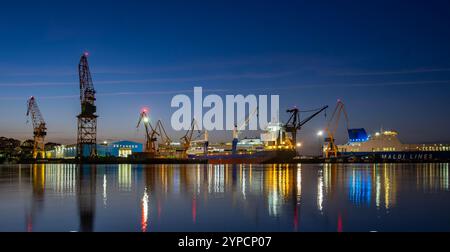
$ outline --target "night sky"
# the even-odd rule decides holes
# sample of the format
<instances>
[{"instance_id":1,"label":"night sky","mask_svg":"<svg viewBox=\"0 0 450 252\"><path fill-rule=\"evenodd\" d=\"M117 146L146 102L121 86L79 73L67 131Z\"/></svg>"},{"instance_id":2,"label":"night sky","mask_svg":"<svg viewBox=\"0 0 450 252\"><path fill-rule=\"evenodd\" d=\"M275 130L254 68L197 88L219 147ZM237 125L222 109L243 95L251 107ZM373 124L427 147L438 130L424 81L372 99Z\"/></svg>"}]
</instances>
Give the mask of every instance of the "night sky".
<instances>
[{"instance_id":1,"label":"night sky","mask_svg":"<svg viewBox=\"0 0 450 252\"><path fill-rule=\"evenodd\" d=\"M449 142L450 76L450 1L332 1L160 1L45 1L10 1L2 3L0 10L0 136L14 137L23 140L32 137L31 123L26 124L26 101L31 95L35 96L49 128L47 140L63 143L76 143L76 115L80 112L77 64L84 50L90 53L89 61L97 94L98 115L98 140L130 139L143 141L143 129L136 131L139 110L143 106L150 106L153 119L161 118L170 129L171 99L177 92L192 95L193 86L200 86L217 94L280 94L280 106L283 111L293 105L305 110L330 105L328 119L338 98L346 104L351 127L363 127L372 132L381 128L398 130L402 141L409 143L424 142ZM299 137L310 147L317 145L316 131L325 127L326 118L321 114L304 128ZM231 132L215 132L209 134L213 141L231 140ZM175 140L184 134L169 130ZM342 127L340 134L343 142L345 133ZM288 115L282 112L281 119L285 120ZM248 132L245 136L257 136Z\"/></svg>"}]
</instances>

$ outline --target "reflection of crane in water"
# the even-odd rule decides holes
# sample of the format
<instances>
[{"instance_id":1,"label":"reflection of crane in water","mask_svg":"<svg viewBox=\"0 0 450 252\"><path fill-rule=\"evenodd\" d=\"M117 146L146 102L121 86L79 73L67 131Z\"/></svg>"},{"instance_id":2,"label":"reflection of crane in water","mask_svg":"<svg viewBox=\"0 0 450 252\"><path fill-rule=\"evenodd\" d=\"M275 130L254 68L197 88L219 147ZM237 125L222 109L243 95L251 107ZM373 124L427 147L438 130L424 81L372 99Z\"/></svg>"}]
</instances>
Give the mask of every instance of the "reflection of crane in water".
<instances>
[{"instance_id":1,"label":"reflection of crane in water","mask_svg":"<svg viewBox=\"0 0 450 252\"><path fill-rule=\"evenodd\" d=\"M294 195L293 195L295 200L293 200L294 206L294 218L293 223L294 227L294 231L298 231L299 229L300 223L301 209L302 201L301 203L302 197L302 187L301 189L302 183L302 173L301 164L298 164L297 169L294 170L295 178L295 190L293 190Z\"/></svg>"},{"instance_id":2,"label":"reflection of crane in water","mask_svg":"<svg viewBox=\"0 0 450 252\"><path fill-rule=\"evenodd\" d=\"M148 227L148 223L149 207L149 196L147 192L147 187L145 187L144 192L144 194L141 203L142 203L141 212L141 228L142 232L146 232Z\"/></svg>"},{"instance_id":3,"label":"reflection of crane in water","mask_svg":"<svg viewBox=\"0 0 450 252\"><path fill-rule=\"evenodd\" d=\"M27 211L26 220L26 230L29 232L32 232L34 223L37 213L41 211L43 207L44 203L45 185L45 164L36 165L38 164L33 164L31 173L32 179L32 198L31 209Z\"/></svg>"},{"instance_id":4,"label":"reflection of crane in water","mask_svg":"<svg viewBox=\"0 0 450 252\"><path fill-rule=\"evenodd\" d=\"M80 231L85 232L89 232L93 231L94 227L95 211L95 204L96 182L96 166L90 166L80 165L78 172L78 190L77 194L78 198L78 206L80 222Z\"/></svg>"}]
</instances>

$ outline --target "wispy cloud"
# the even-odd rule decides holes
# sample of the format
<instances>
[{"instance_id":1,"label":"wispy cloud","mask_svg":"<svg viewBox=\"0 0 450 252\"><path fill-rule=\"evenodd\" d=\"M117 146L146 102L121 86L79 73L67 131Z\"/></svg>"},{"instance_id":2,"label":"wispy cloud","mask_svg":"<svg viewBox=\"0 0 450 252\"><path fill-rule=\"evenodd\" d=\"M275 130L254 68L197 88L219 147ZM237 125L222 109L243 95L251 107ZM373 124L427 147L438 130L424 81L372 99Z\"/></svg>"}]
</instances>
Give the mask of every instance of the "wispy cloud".
<instances>
[{"instance_id":1,"label":"wispy cloud","mask_svg":"<svg viewBox=\"0 0 450 252\"><path fill-rule=\"evenodd\" d=\"M209 75L199 76L186 77L168 78L157 78L139 79L117 80L106 80L94 81L94 85L98 85L135 84L176 83L174 82L190 82L220 80L252 79L270 79L279 78L295 74L296 72L253 72L234 74ZM25 83L0 83L0 87L30 87L53 86L66 86L79 85L75 82L27 82Z\"/></svg>"},{"instance_id":2,"label":"wispy cloud","mask_svg":"<svg viewBox=\"0 0 450 252\"><path fill-rule=\"evenodd\" d=\"M335 73L331 75L340 76L373 76L392 75L396 75L417 74L423 73L442 72L450 72L450 68L420 68L416 69L403 70L393 71L379 71L359 72L349 72Z\"/></svg>"},{"instance_id":3,"label":"wispy cloud","mask_svg":"<svg viewBox=\"0 0 450 252\"><path fill-rule=\"evenodd\" d=\"M139 64L123 65L117 65L96 64L90 68L93 75L101 74L102 75L145 75L159 73L177 73L196 70L202 71L206 71L238 69L244 67L259 67L267 65L279 64L286 64L290 65L294 62L298 62L302 58L297 55L269 54L271 55L262 55L250 56L239 58L223 58L219 59L205 58L194 61L179 62L168 65L163 65L156 62L157 65L145 65L146 63ZM47 77L78 76L76 64L70 65L65 64L63 65L33 66L11 65L0 64L0 75L11 77ZM311 65L311 59L307 62ZM116 63L120 64L120 60Z\"/></svg>"},{"instance_id":4,"label":"wispy cloud","mask_svg":"<svg viewBox=\"0 0 450 252\"><path fill-rule=\"evenodd\" d=\"M247 92L251 93L269 91L278 92L276 91L302 89L327 88L349 88L378 87L401 86L414 86L441 85L450 85L450 80L435 80L433 81L408 81L386 82L364 83L306 83L295 85L290 85L279 87L263 87L257 88L239 89L240 94ZM164 95L185 94L192 93L194 89L185 89L181 90L167 90L142 92L130 91L103 93L98 93L98 97L123 96ZM80 94L75 94L73 95L41 96L38 99L78 99ZM203 93L226 93L235 94L236 89L210 89L204 88ZM6 97L0 97L0 100L21 100L26 99L23 97L4 96Z\"/></svg>"},{"instance_id":5,"label":"wispy cloud","mask_svg":"<svg viewBox=\"0 0 450 252\"><path fill-rule=\"evenodd\" d=\"M22 83L0 83L0 87L33 87L52 86L62 86L77 85L77 83L75 82L24 82Z\"/></svg>"}]
</instances>

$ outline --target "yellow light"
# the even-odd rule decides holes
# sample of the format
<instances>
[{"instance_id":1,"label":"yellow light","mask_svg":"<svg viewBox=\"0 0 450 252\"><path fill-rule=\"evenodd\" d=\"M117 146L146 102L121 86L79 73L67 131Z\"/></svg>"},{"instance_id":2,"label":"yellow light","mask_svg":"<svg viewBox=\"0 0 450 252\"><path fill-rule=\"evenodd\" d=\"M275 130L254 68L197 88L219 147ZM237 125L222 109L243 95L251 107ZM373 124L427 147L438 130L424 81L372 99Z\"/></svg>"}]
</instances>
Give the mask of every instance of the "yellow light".
<instances>
[{"instance_id":1,"label":"yellow light","mask_svg":"<svg viewBox=\"0 0 450 252\"><path fill-rule=\"evenodd\" d=\"M302 147L302 143L297 143L297 147Z\"/></svg>"},{"instance_id":2,"label":"yellow light","mask_svg":"<svg viewBox=\"0 0 450 252\"><path fill-rule=\"evenodd\" d=\"M143 120L146 124L147 123L149 122L149 118L148 117L144 117Z\"/></svg>"}]
</instances>

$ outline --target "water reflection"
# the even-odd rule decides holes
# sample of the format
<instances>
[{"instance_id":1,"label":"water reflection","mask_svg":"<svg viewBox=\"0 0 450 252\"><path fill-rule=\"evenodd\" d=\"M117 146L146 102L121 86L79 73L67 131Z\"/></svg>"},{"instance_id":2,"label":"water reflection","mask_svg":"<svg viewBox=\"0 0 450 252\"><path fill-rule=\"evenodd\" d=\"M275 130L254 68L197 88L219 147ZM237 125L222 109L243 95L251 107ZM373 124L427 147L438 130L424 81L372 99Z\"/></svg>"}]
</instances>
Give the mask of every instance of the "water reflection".
<instances>
[{"instance_id":1,"label":"water reflection","mask_svg":"<svg viewBox=\"0 0 450 252\"><path fill-rule=\"evenodd\" d=\"M0 198L2 202L0 220L4 223L16 223L25 222L25 230L30 231L50 230L55 231L77 230L82 231L155 231L164 230L269 231L273 230L296 231L321 230L326 231L369 230L376 224L381 229L389 227L389 223L384 223L380 217L395 215L399 218L428 218L432 216L448 219L434 223L432 227L449 230L450 217L446 213L449 208L449 164L440 164L373 164L277 165L87 165L53 164L0 166ZM432 213L411 216L426 201ZM25 214L25 220L8 208L21 204ZM414 209L409 213L399 213L397 207ZM16 229L11 225L1 225L0 230ZM358 221L363 215L367 223ZM431 199L430 194L439 195Z\"/></svg>"},{"instance_id":2,"label":"water reflection","mask_svg":"<svg viewBox=\"0 0 450 252\"><path fill-rule=\"evenodd\" d=\"M144 194L142 198L142 208L141 206L142 211L141 228L142 232L146 232L147 231L148 223L148 212L149 196L147 192L147 188L144 189Z\"/></svg>"},{"instance_id":3,"label":"water reflection","mask_svg":"<svg viewBox=\"0 0 450 252\"><path fill-rule=\"evenodd\" d=\"M95 165L91 166L81 166L78 170L79 177L78 178L77 195L79 214L80 221L80 225L79 230L85 232L94 230L94 221L96 209L96 180L97 170Z\"/></svg>"}]
</instances>

